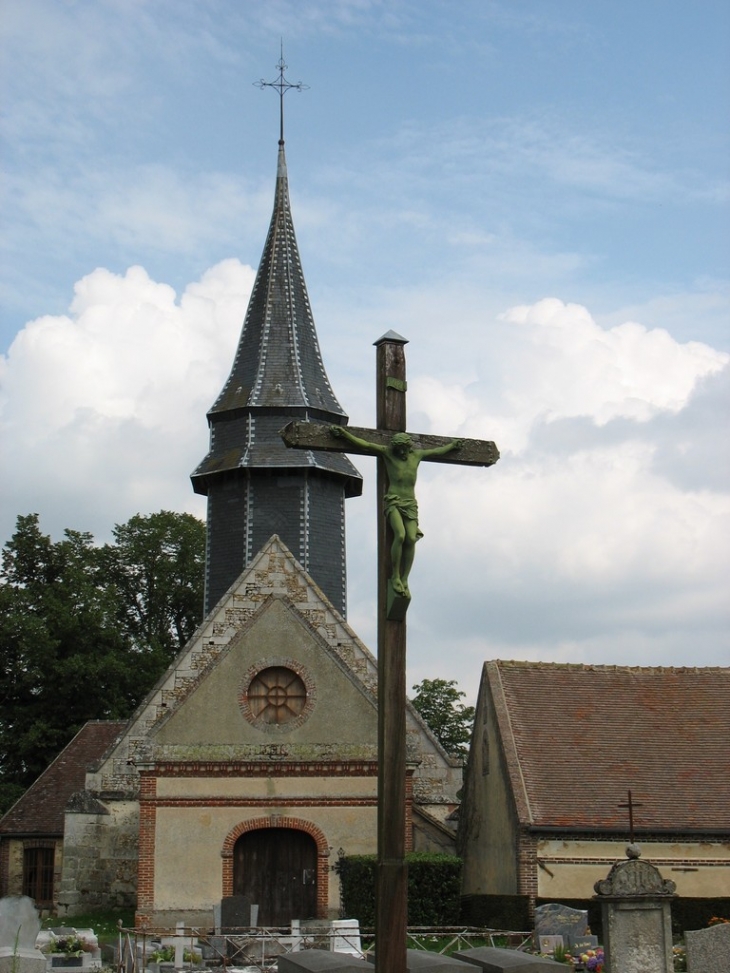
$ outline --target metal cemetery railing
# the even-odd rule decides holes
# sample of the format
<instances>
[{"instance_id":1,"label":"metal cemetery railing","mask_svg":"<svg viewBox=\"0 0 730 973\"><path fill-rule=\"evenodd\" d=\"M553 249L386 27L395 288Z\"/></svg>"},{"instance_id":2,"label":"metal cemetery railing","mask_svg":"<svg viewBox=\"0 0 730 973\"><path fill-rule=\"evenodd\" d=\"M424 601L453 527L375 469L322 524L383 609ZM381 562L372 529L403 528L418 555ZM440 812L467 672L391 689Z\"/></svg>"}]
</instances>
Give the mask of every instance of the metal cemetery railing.
<instances>
[{"instance_id":1,"label":"metal cemetery railing","mask_svg":"<svg viewBox=\"0 0 730 973\"><path fill-rule=\"evenodd\" d=\"M342 931L329 931L323 922L320 927L245 927L225 929L218 934L194 927L179 927L175 929L120 929L116 973L142 973L152 966L152 959L161 942L174 947L175 960L164 964L165 970L176 969L189 970L222 967L234 967L247 973L269 973L277 970L277 956L306 949L331 949L334 938L342 940ZM456 926L452 927L410 927L407 931L407 947L442 954L483 945L498 946L523 950L532 943L531 932ZM356 936L349 936L351 943L355 938L363 956L375 951L375 930L365 928ZM158 973L163 973L163 969L157 965Z\"/></svg>"}]
</instances>

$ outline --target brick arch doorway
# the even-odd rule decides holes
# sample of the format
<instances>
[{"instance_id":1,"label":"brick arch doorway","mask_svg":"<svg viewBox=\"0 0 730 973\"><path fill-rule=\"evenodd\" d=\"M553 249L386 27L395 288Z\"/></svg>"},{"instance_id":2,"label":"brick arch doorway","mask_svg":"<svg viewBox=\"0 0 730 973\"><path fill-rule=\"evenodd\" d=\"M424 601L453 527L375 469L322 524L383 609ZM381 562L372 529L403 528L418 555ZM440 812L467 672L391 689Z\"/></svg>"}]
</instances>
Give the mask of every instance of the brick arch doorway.
<instances>
[{"instance_id":1,"label":"brick arch doorway","mask_svg":"<svg viewBox=\"0 0 730 973\"><path fill-rule=\"evenodd\" d=\"M233 893L247 897L251 903L259 905L258 924L266 926L287 926L293 918L305 919L317 916L317 845L313 837L304 831L292 828L264 827L244 832L237 840L233 849Z\"/></svg>"}]
</instances>

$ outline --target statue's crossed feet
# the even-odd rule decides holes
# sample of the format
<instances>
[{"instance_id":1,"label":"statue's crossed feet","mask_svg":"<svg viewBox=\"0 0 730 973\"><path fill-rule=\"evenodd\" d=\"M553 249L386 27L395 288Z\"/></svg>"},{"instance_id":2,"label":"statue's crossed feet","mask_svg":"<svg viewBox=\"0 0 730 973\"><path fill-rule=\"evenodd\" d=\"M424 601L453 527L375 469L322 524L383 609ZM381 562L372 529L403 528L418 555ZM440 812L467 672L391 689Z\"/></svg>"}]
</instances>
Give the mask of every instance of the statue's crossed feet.
<instances>
[{"instance_id":1,"label":"statue's crossed feet","mask_svg":"<svg viewBox=\"0 0 730 973\"><path fill-rule=\"evenodd\" d=\"M391 581L392 590L396 595L410 600L411 594L408 585L399 577L397 578L392 578Z\"/></svg>"}]
</instances>

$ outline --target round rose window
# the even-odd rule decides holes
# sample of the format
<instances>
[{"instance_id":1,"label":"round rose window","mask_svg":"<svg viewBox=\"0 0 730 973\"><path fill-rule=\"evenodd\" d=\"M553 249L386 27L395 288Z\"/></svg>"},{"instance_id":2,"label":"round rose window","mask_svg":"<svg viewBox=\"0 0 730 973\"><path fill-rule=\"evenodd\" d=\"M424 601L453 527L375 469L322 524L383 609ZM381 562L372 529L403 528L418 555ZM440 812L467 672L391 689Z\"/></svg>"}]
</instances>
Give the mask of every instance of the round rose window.
<instances>
[{"instance_id":1,"label":"round rose window","mask_svg":"<svg viewBox=\"0 0 730 973\"><path fill-rule=\"evenodd\" d=\"M298 674L284 666L274 666L262 670L252 680L247 691L247 701L251 714L257 722L278 725L287 723L301 716L307 703L307 692L305 684Z\"/></svg>"}]
</instances>

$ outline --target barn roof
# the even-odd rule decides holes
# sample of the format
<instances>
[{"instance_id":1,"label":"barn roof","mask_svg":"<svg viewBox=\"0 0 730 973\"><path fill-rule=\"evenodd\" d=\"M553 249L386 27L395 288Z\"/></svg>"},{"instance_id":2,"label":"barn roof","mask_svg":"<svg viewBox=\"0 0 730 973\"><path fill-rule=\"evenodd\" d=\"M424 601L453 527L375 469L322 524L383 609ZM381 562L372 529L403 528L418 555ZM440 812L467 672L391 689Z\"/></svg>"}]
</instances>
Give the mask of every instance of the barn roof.
<instances>
[{"instance_id":1,"label":"barn roof","mask_svg":"<svg viewBox=\"0 0 730 973\"><path fill-rule=\"evenodd\" d=\"M489 688L521 824L548 829L628 831L628 814L625 805L629 788L635 803L634 819L636 834L651 832L730 832L730 668L653 668L495 661L484 663L484 679Z\"/></svg>"},{"instance_id":2,"label":"barn roof","mask_svg":"<svg viewBox=\"0 0 730 973\"><path fill-rule=\"evenodd\" d=\"M90 721L85 725L25 793L0 820L0 836L19 835L62 835L64 830L64 810L72 794L84 789L86 772L89 766L99 760L126 726L126 721Z\"/></svg>"}]
</instances>

